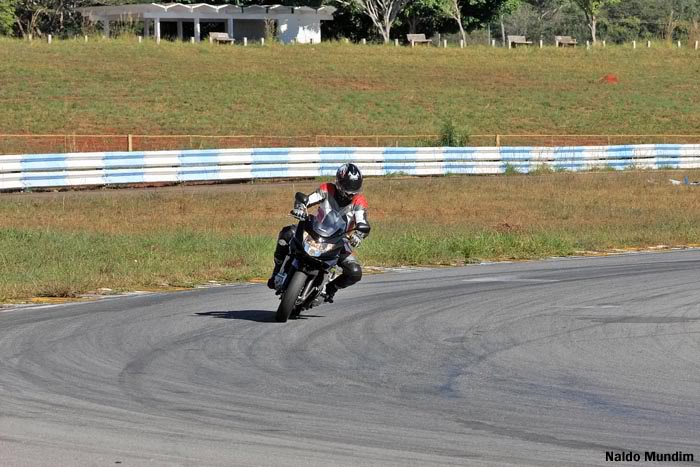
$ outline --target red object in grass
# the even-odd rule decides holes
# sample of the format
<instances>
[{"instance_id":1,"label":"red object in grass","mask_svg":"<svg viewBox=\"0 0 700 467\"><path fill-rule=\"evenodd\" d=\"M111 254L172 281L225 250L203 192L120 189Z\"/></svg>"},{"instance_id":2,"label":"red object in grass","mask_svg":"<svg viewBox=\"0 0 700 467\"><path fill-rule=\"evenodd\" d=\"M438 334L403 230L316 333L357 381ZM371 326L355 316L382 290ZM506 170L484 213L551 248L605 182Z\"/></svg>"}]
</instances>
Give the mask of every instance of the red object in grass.
<instances>
[{"instance_id":1,"label":"red object in grass","mask_svg":"<svg viewBox=\"0 0 700 467\"><path fill-rule=\"evenodd\" d=\"M614 74L606 74L606 75L602 77L599 81L599 82L607 84L618 84L619 82L619 78Z\"/></svg>"}]
</instances>

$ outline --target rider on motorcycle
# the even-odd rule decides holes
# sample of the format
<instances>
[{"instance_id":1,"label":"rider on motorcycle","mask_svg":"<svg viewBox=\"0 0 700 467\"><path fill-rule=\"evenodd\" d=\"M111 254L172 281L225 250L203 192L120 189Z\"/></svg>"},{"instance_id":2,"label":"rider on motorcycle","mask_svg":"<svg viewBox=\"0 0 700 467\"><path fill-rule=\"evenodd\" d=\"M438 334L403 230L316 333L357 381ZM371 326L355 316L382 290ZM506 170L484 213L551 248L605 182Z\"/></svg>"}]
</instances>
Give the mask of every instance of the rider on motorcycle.
<instances>
[{"instance_id":1,"label":"rider on motorcycle","mask_svg":"<svg viewBox=\"0 0 700 467\"><path fill-rule=\"evenodd\" d=\"M325 300L332 303L336 291L356 283L362 278L362 267L353 252L352 247L357 247L370 231L370 226L367 219L367 202L361 191L363 178L359 168L355 164L349 163L343 165L337 170L335 183L324 183L315 191L308 196L300 192L296 193L294 208L291 214L296 218L305 219L307 214L307 208L318 204L327 199L334 210L345 217L348 226L347 231L351 232L349 238L349 244L341 255L338 264L342 270L342 274L326 285L325 294ZM297 225L289 225L280 231L274 257L275 266L271 277L268 281L268 288L275 289L275 278L289 252L289 246L295 234Z\"/></svg>"}]
</instances>

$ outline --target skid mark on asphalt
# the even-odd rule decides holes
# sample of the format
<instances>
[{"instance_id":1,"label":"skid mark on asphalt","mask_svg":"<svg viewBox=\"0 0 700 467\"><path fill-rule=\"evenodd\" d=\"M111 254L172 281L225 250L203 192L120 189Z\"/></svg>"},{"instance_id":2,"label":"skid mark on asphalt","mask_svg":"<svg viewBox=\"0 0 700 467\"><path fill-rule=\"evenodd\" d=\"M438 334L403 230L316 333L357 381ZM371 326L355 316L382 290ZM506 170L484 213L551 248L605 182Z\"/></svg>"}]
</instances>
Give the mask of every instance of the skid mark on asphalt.
<instances>
[{"instance_id":1,"label":"skid mark on asphalt","mask_svg":"<svg viewBox=\"0 0 700 467\"><path fill-rule=\"evenodd\" d=\"M579 440L560 438L553 436L544 434L525 431L510 427L502 427L478 421L468 420L458 420L459 423L463 424L466 428L477 431L485 431L500 436L519 439L525 441L543 444L555 445L573 449L586 450L600 450L604 451L611 450L615 450L622 451L627 449L616 448L606 445Z\"/></svg>"},{"instance_id":2,"label":"skid mark on asphalt","mask_svg":"<svg viewBox=\"0 0 700 467\"><path fill-rule=\"evenodd\" d=\"M501 282L508 282L531 283L550 283L561 282L558 280L550 279L523 278L515 276L493 276L489 277L479 277L461 280L464 282L484 283Z\"/></svg>"}]
</instances>

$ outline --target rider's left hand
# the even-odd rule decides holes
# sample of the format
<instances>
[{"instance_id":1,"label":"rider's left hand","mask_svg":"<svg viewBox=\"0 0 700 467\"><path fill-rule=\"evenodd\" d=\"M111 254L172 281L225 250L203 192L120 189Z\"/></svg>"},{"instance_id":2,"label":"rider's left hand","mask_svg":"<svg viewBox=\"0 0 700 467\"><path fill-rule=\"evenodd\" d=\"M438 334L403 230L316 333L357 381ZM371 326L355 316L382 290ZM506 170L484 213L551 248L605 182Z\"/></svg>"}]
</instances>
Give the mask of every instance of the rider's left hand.
<instances>
[{"instance_id":1,"label":"rider's left hand","mask_svg":"<svg viewBox=\"0 0 700 467\"><path fill-rule=\"evenodd\" d=\"M349 238L349 241L352 247L358 247L364 238L361 234L355 231L354 233L353 231Z\"/></svg>"}]
</instances>

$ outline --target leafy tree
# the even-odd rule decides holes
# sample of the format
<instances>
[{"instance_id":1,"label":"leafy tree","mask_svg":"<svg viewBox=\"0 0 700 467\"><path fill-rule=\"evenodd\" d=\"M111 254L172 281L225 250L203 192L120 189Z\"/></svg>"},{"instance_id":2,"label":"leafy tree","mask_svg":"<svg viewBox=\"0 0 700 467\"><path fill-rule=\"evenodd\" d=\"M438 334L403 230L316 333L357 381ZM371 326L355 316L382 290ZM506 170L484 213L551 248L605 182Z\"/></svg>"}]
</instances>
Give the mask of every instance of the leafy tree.
<instances>
[{"instance_id":1,"label":"leafy tree","mask_svg":"<svg viewBox=\"0 0 700 467\"><path fill-rule=\"evenodd\" d=\"M402 13L400 18L402 23L405 23L408 27L408 33L415 33L419 32L428 33L432 33L440 28L443 17L443 5L446 0L412 0L407 4Z\"/></svg>"},{"instance_id":2,"label":"leafy tree","mask_svg":"<svg viewBox=\"0 0 700 467\"><path fill-rule=\"evenodd\" d=\"M15 22L15 15L14 0L0 0L0 35L4 35L12 33L13 26Z\"/></svg>"},{"instance_id":3,"label":"leafy tree","mask_svg":"<svg viewBox=\"0 0 700 467\"><path fill-rule=\"evenodd\" d=\"M506 0L501 3L498 11L498 15L500 22L502 44L505 48L506 42L506 36L505 27L504 16L511 14L517 10L522 6L522 0Z\"/></svg>"},{"instance_id":4,"label":"leafy tree","mask_svg":"<svg viewBox=\"0 0 700 467\"><path fill-rule=\"evenodd\" d=\"M466 31L475 29L477 27L482 26L498 15L504 8L509 8L507 5L511 3L516 4L520 0L442 0L442 10L444 15L452 19L457 23L462 40L466 41Z\"/></svg>"},{"instance_id":5,"label":"leafy tree","mask_svg":"<svg viewBox=\"0 0 700 467\"><path fill-rule=\"evenodd\" d=\"M364 38L370 40L375 39L378 35L370 18L355 4L336 4L337 9L333 16L333 21L324 21L321 23L322 33L322 37L336 39L347 38L353 41L357 42Z\"/></svg>"},{"instance_id":6,"label":"leafy tree","mask_svg":"<svg viewBox=\"0 0 700 467\"><path fill-rule=\"evenodd\" d=\"M365 14L369 16L372 22L383 38L384 43L390 42L390 35L391 29L395 22L399 14L410 0L341 0L344 1L354 2Z\"/></svg>"},{"instance_id":7,"label":"leafy tree","mask_svg":"<svg viewBox=\"0 0 700 467\"><path fill-rule=\"evenodd\" d=\"M584 25L585 19L579 8L566 0L525 0L514 12L504 17L505 28L529 37L534 40L538 38L552 40L557 35L569 35L575 37L583 37L588 35L588 28Z\"/></svg>"},{"instance_id":8,"label":"leafy tree","mask_svg":"<svg viewBox=\"0 0 700 467\"><path fill-rule=\"evenodd\" d=\"M583 12L586 18L587 24L590 30L593 43L597 43L597 25L598 17L604 7L611 6L620 3L622 0L572 0Z\"/></svg>"},{"instance_id":9,"label":"leafy tree","mask_svg":"<svg viewBox=\"0 0 700 467\"><path fill-rule=\"evenodd\" d=\"M15 0L16 25L22 36L32 35L61 34L73 30L79 29L82 19L76 9L83 6L88 6L94 2L88 0Z\"/></svg>"}]
</instances>

